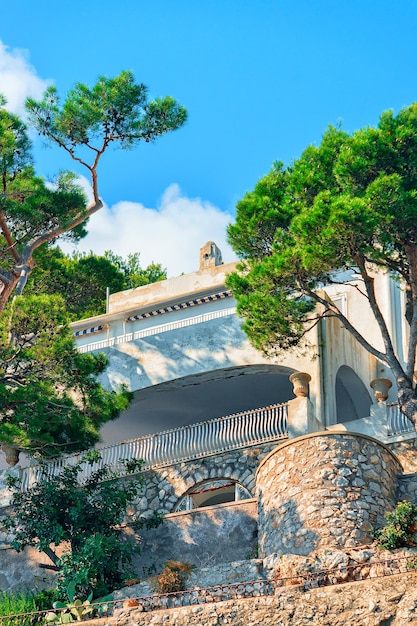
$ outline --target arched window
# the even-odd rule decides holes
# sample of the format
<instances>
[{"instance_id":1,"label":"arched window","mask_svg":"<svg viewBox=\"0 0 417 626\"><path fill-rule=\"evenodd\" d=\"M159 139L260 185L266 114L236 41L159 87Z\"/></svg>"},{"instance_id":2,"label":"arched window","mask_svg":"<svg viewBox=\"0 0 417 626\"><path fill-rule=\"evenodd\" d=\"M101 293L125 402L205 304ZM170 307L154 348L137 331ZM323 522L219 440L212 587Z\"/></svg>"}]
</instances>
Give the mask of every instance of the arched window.
<instances>
[{"instance_id":1,"label":"arched window","mask_svg":"<svg viewBox=\"0 0 417 626\"><path fill-rule=\"evenodd\" d=\"M337 423L343 423L366 417L370 415L370 407L372 403L371 397L362 381L356 373L349 367L344 365L339 368L336 378L336 399Z\"/></svg>"},{"instance_id":2,"label":"arched window","mask_svg":"<svg viewBox=\"0 0 417 626\"><path fill-rule=\"evenodd\" d=\"M182 511L209 506L251 498L251 494L246 488L236 481L229 479L215 479L206 481L195 486L188 491L180 500L175 508L175 511Z\"/></svg>"}]
</instances>

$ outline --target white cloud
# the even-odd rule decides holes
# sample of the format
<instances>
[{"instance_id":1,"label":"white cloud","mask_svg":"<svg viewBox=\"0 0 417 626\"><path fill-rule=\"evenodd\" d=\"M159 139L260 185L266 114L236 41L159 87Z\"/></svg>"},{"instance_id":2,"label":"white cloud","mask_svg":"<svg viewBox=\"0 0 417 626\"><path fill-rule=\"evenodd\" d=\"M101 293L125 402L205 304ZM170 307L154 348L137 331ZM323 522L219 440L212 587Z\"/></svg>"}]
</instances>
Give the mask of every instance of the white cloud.
<instances>
[{"instance_id":1,"label":"white cloud","mask_svg":"<svg viewBox=\"0 0 417 626\"><path fill-rule=\"evenodd\" d=\"M235 259L235 255L226 241L226 226L231 220L231 216L222 211L217 207L199 198L188 198L182 194L178 184L171 184L165 191L157 209L147 208L137 202L120 201L110 208L106 205L90 219L88 226L88 235L78 244L78 251L91 251L100 254L109 249L125 258L129 253L140 252L142 268L155 261L168 269L168 277L199 270L199 249L209 240L214 241L220 249L225 263ZM81 178L80 182L89 195L89 188L87 180ZM63 250L70 251L68 244L62 244Z\"/></svg>"},{"instance_id":2,"label":"white cloud","mask_svg":"<svg viewBox=\"0 0 417 626\"><path fill-rule=\"evenodd\" d=\"M224 262L234 260L235 255L226 242L226 226L232 220L229 215L210 203L199 198L188 198L181 193L178 185L172 184L165 191L158 206L154 208L146 208L142 203L122 201L111 207L106 206L91 218L88 228L88 235L78 246L78 250L101 254L108 249L126 258L129 253L140 252L142 268L154 261L167 268L169 277L194 271L199 268L199 249L209 240L215 241L221 250ZM29 52L19 49L10 49L0 41L0 92L8 99L7 109L24 116L24 104L28 95L40 99L45 89L54 81L41 79L34 68L29 62ZM80 177L80 181L89 199L92 199L91 187L87 179ZM62 243L63 250L70 251L69 244Z\"/></svg>"},{"instance_id":3,"label":"white cloud","mask_svg":"<svg viewBox=\"0 0 417 626\"><path fill-rule=\"evenodd\" d=\"M29 56L27 51L20 49L13 49L11 50L0 41L0 93L6 97L7 101L7 108L15 113L24 116L24 104L27 97L40 98L45 90L52 82L51 80L44 80L39 77L35 69L29 62Z\"/></svg>"}]
</instances>

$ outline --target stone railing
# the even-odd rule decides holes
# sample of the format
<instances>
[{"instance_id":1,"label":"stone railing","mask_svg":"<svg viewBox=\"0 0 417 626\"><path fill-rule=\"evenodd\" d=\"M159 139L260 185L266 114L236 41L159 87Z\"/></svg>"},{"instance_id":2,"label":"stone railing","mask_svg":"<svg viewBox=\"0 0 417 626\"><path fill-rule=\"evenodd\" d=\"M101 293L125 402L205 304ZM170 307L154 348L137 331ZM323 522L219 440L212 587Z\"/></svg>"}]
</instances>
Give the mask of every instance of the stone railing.
<instances>
[{"instance_id":1,"label":"stone railing","mask_svg":"<svg viewBox=\"0 0 417 626\"><path fill-rule=\"evenodd\" d=\"M80 480L86 479L91 472L105 465L117 468L121 459L144 459L144 470L147 470L217 454L222 452L286 438L287 432L288 404L279 404L227 416L130 440L119 444L105 447L100 450L101 460L92 464L86 464ZM16 468L11 471L20 473L22 490L26 490L42 475L52 476L57 474L63 466L78 463L84 454L67 455L56 461L48 463L45 470L45 466L37 465L21 469Z\"/></svg>"},{"instance_id":2,"label":"stone railing","mask_svg":"<svg viewBox=\"0 0 417 626\"><path fill-rule=\"evenodd\" d=\"M412 422L401 412L398 403L393 403L391 404L387 404L387 417L388 435L392 436L404 434L414 431L414 426Z\"/></svg>"},{"instance_id":3,"label":"stone railing","mask_svg":"<svg viewBox=\"0 0 417 626\"><path fill-rule=\"evenodd\" d=\"M163 333L198 324L204 323L208 321L236 314L236 308L232 307L225 309L198 315L184 319L163 324L159 324L146 329L124 333L115 337L109 337L94 341L78 346L78 350L83 353L100 350L120 344L129 342L157 334ZM85 338L86 335L80 335L79 338Z\"/></svg>"}]
</instances>

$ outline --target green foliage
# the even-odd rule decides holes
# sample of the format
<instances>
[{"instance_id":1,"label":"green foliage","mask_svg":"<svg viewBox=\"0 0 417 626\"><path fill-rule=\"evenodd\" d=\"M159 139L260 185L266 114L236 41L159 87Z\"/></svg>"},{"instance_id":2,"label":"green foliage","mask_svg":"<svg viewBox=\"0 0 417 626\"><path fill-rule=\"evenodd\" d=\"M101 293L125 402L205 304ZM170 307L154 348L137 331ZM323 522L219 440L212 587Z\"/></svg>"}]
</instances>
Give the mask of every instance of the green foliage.
<instances>
[{"instance_id":1,"label":"green foliage","mask_svg":"<svg viewBox=\"0 0 417 626\"><path fill-rule=\"evenodd\" d=\"M378 530L374 533L374 537L378 546L390 550L402 547L416 546L417 536L417 505L405 500L398 503L395 510L385 515L386 523L383 529Z\"/></svg>"},{"instance_id":2,"label":"green foliage","mask_svg":"<svg viewBox=\"0 0 417 626\"><path fill-rule=\"evenodd\" d=\"M52 187L36 176L32 161L31 146L26 127L20 119L5 109L5 99L0 96L0 168L2 192L0 196L0 229L3 235L0 244L0 312L2 312L12 294L21 295L34 264L34 254L37 249L61 236L78 239L86 234L85 224L89 217L104 206L99 196L97 168L103 155L109 147L134 148L140 141L149 142L182 126L187 118L186 110L170 97L149 100L146 85L135 83L132 73L126 71L114 78L101 77L92 88L79 83L67 95L62 104L55 87L48 88L42 100L27 99L27 108L30 122L47 143L58 145L76 163L86 168L91 179L94 201L88 205L84 194L72 172L60 173Z\"/></svg>"},{"instance_id":3,"label":"green foliage","mask_svg":"<svg viewBox=\"0 0 417 626\"><path fill-rule=\"evenodd\" d=\"M18 592L8 591L0 592L0 617L14 615L16 614L33 612L38 610L34 594L31 592L16 591Z\"/></svg>"},{"instance_id":4,"label":"green foliage","mask_svg":"<svg viewBox=\"0 0 417 626\"><path fill-rule=\"evenodd\" d=\"M401 408L411 416L417 413L415 393L412 388L412 374L414 370L417 339L417 105L413 104L394 116L392 112L382 113L378 128L366 128L349 135L338 128L328 127L319 146L309 146L297 160L285 169L279 162L237 205L236 221L228 229L228 240L243 261L237 272L231 275L228 282L238 302L238 311L245 321L245 329L253 344L270 355L303 343L308 332L323 318L335 316L368 352L391 368L399 383ZM374 291L374 275L381 269L402 281L407 300L406 318L410 325L409 349L405 368L397 358L391 336ZM352 281L358 281L358 290L373 313L382 338L382 349L365 338L321 291L323 286L343 282L342 272L349 272Z\"/></svg>"},{"instance_id":5,"label":"green foliage","mask_svg":"<svg viewBox=\"0 0 417 626\"><path fill-rule=\"evenodd\" d=\"M51 607L56 595L55 591L48 591L44 590L36 594L32 591L20 591L12 591L0 592L0 623L9 626L34 626L40 624L44 624L44 615L38 612L47 610ZM7 618L7 622L3 618Z\"/></svg>"},{"instance_id":6,"label":"green foliage","mask_svg":"<svg viewBox=\"0 0 417 626\"><path fill-rule=\"evenodd\" d=\"M126 260L110 252L106 252L102 257L92 253L86 254L75 253L71 255L64 254L59 248L43 246L34 253L36 264L28 280L26 289L32 294L37 295L41 294L60 295L64 300L70 319L75 320L102 314L106 312L106 287L112 293L140 286L161 280L166 279L166 270L162 269L161 265L153 263L146 268L140 268L140 257L139 253L128 255Z\"/></svg>"},{"instance_id":7,"label":"green foliage","mask_svg":"<svg viewBox=\"0 0 417 626\"><path fill-rule=\"evenodd\" d=\"M123 289L130 289L146 285L166 279L166 269L163 269L161 265L153 262L145 268L141 268L140 263L140 253L130 254L124 259L110 251L106 251L103 256L123 274L124 281L123 284Z\"/></svg>"},{"instance_id":8,"label":"green foliage","mask_svg":"<svg viewBox=\"0 0 417 626\"><path fill-rule=\"evenodd\" d=\"M31 144L27 134L27 129L25 124L15 115L5 109L6 100L0 94L0 168L2 188L2 193L6 192L8 184L16 179L19 173L30 167L32 163L31 148Z\"/></svg>"},{"instance_id":9,"label":"green foliage","mask_svg":"<svg viewBox=\"0 0 417 626\"><path fill-rule=\"evenodd\" d=\"M103 354L81 354L76 350L73 335L68 325L66 312L62 299L57 296L21 296L1 315L0 338L0 441L17 447L39 457L57 456L63 451L74 451L86 449L98 441L100 428L103 423L118 416L128 406L131 394L124 389L117 393L104 390L97 380L97 375L104 371L107 361Z\"/></svg>"},{"instance_id":10,"label":"green foliage","mask_svg":"<svg viewBox=\"0 0 417 626\"><path fill-rule=\"evenodd\" d=\"M86 597L92 590L96 598L121 585L129 572L128 568L139 547L134 538L124 536L120 530L125 518L127 506L133 502L142 489L144 476L136 474L142 465L141 461L129 462L120 460L118 470L100 464L100 455L96 451L84 457L80 463L63 467L57 476L47 477L47 466L44 467L44 475L26 492L20 491L19 481L13 480L8 483L14 490L10 513L6 520L6 526L14 535L13 548L19 552L29 545L46 553L59 570L58 577L58 590L63 598L69 585L74 587L76 598ZM157 527L161 522L161 516L157 514L137 526ZM87 464L93 468L87 479L81 481L80 475ZM65 549L62 556L58 557L55 547L69 543L69 549ZM123 479L119 478L121 473L131 475Z\"/></svg>"},{"instance_id":11,"label":"green foliage","mask_svg":"<svg viewBox=\"0 0 417 626\"><path fill-rule=\"evenodd\" d=\"M164 565L163 570L159 575L155 576L152 582L156 592L161 594L177 592L183 590L184 590L184 584L186 576L193 569L193 565L188 562L168 560Z\"/></svg>"},{"instance_id":12,"label":"green foliage","mask_svg":"<svg viewBox=\"0 0 417 626\"><path fill-rule=\"evenodd\" d=\"M158 98L153 101L148 101L148 91L146 85L135 83L133 73L124 70L120 75L114 78L100 77L95 85L91 88L84 84L78 83L67 95L62 105L55 87L51 86L46 90L43 100L39 101L29 98L27 102L27 107L31 121L40 134L64 147L70 152L78 147L105 146L116 142L121 148L128 149L133 147L140 141L153 141L162 134L179 128L186 121L187 111L171 97Z\"/></svg>"},{"instance_id":13,"label":"green foliage","mask_svg":"<svg viewBox=\"0 0 417 626\"><path fill-rule=\"evenodd\" d=\"M45 617L45 622L50 623L61 624L72 623L75 621L82 621L94 612L94 608L91 604L93 594L91 592L86 600L82 601L75 598L76 587L74 583L70 583L66 589L66 593L68 600L67 602L57 601L53 603L53 608L57 610L56 612L52 611L48 612Z\"/></svg>"}]
</instances>

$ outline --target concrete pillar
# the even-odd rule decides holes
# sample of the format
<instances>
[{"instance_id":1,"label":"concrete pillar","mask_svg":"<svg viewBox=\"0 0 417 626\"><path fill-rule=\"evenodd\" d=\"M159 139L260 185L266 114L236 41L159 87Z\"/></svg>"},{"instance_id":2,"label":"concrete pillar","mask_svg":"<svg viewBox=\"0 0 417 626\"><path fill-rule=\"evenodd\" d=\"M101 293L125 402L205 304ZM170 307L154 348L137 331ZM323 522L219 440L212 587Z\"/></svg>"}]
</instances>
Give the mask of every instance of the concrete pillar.
<instances>
[{"instance_id":1,"label":"concrete pillar","mask_svg":"<svg viewBox=\"0 0 417 626\"><path fill-rule=\"evenodd\" d=\"M289 438L293 438L312 433L317 432L323 429L322 425L316 418L314 414L314 408L311 402L307 397L300 396L293 399L288 402L288 421L287 425Z\"/></svg>"}]
</instances>

